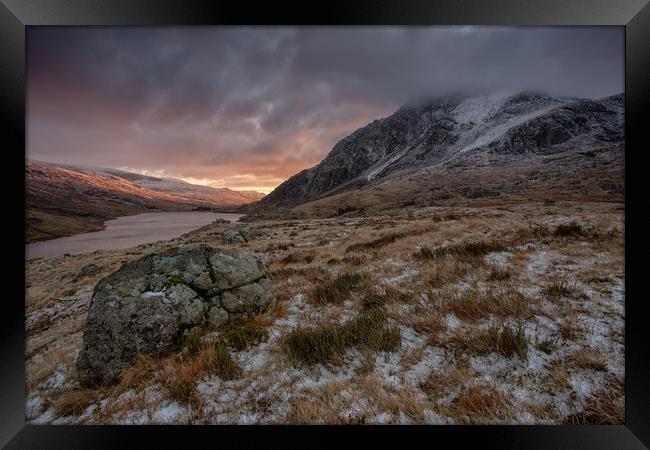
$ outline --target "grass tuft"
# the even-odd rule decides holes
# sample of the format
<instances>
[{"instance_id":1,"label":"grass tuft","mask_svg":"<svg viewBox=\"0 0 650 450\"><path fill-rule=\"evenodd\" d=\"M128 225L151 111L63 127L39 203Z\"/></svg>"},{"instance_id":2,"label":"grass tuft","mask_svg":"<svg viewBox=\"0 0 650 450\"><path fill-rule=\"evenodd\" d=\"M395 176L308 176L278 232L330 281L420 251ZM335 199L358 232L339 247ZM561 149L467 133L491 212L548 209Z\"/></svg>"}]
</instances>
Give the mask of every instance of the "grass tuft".
<instances>
[{"instance_id":1,"label":"grass tuft","mask_svg":"<svg viewBox=\"0 0 650 450\"><path fill-rule=\"evenodd\" d=\"M500 329L494 326L489 329L489 335L492 346L496 352L509 357L516 353L522 360L527 360L530 340L529 339L521 326L516 329L506 326Z\"/></svg>"},{"instance_id":2,"label":"grass tuft","mask_svg":"<svg viewBox=\"0 0 650 450\"><path fill-rule=\"evenodd\" d=\"M299 364L334 363L339 362L342 355L346 348L355 347L369 351L394 351L398 349L401 343L401 334L397 327L387 325L385 313L380 308L373 308L362 312L355 318L342 325L326 325L313 328L305 328L292 331L282 339L281 348L290 361Z\"/></svg>"},{"instance_id":3,"label":"grass tuft","mask_svg":"<svg viewBox=\"0 0 650 450\"><path fill-rule=\"evenodd\" d=\"M575 222L572 222L567 224L561 224L557 226L553 233L554 237L578 237L585 236L586 232L584 228L579 224Z\"/></svg>"},{"instance_id":4,"label":"grass tuft","mask_svg":"<svg viewBox=\"0 0 650 450\"><path fill-rule=\"evenodd\" d=\"M121 374L119 383L114 388L115 395L118 395L131 389L140 389L150 380L153 375L154 369L154 359L148 355L139 354L134 365L123 370Z\"/></svg>"},{"instance_id":5,"label":"grass tuft","mask_svg":"<svg viewBox=\"0 0 650 450\"><path fill-rule=\"evenodd\" d=\"M509 268L505 268L497 266L492 266L487 276L487 281L504 281L508 280L513 276L513 272Z\"/></svg>"},{"instance_id":6,"label":"grass tuft","mask_svg":"<svg viewBox=\"0 0 650 450\"><path fill-rule=\"evenodd\" d=\"M66 391L60 394L53 402L53 406L55 414L60 417L71 416L79 416L91 405L98 401L98 394L95 390L85 389Z\"/></svg>"},{"instance_id":7,"label":"grass tuft","mask_svg":"<svg viewBox=\"0 0 650 450\"><path fill-rule=\"evenodd\" d=\"M350 293L350 292L356 288L359 283L366 275L359 272L347 272L337 276L334 280L325 283L315 287L311 292L310 297L313 302L320 305L327 304L339 304L343 302Z\"/></svg>"},{"instance_id":8,"label":"grass tuft","mask_svg":"<svg viewBox=\"0 0 650 450\"><path fill-rule=\"evenodd\" d=\"M547 354L551 354L556 351L559 347L559 343L558 343L557 339L554 339L548 338L541 341L536 344L537 349Z\"/></svg>"},{"instance_id":9,"label":"grass tuft","mask_svg":"<svg viewBox=\"0 0 650 450\"><path fill-rule=\"evenodd\" d=\"M241 351L266 340L268 336L266 328L253 318L243 317L234 317L219 328L219 332L228 345L232 346L236 351Z\"/></svg>"},{"instance_id":10,"label":"grass tuft","mask_svg":"<svg viewBox=\"0 0 650 450\"><path fill-rule=\"evenodd\" d=\"M461 423L470 424L474 424L490 422L501 422L511 416L512 412L512 406L505 394L499 390L489 385L475 385L468 388L455 397L447 408L449 415L455 418Z\"/></svg>"},{"instance_id":11,"label":"grass tuft","mask_svg":"<svg viewBox=\"0 0 650 450\"><path fill-rule=\"evenodd\" d=\"M314 261L316 255L312 252L295 252L287 255L278 262L284 265L295 263L303 263L308 264Z\"/></svg>"},{"instance_id":12,"label":"grass tuft","mask_svg":"<svg viewBox=\"0 0 650 450\"><path fill-rule=\"evenodd\" d=\"M557 281L549 284L542 288L541 293L546 297L555 300L562 298L572 298L578 293L578 289L574 286L570 285L565 281Z\"/></svg>"},{"instance_id":13,"label":"grass tuft","mask_svg":"<svg viewBox=\"0 0 650 450\"><path fill-rule=\"evenodd\" d=\"M507 325L500 328L493 324L488 330L480 330L473 334L461 333L457 333L450 338L448 343L459 350L479 355L487 355L494 352L510 357L515 354L519 356L522 360L527 360L530 341L521 326L515 329Z\"/></svg>"},{"instance_id":14,"label":"grass tuft","mask_svg":"<svg viewBox=\"0 0 650 450\"><path fill-rule=\"evenodd\" d=\"M214 375L224 380L231 380L241 376L241 370L232 358L225 343L219 341L211 344L205 344L199 352L192 359L185 359L179 354L175 354L161 361L161 370L159 375L162 383L173 400L186 403L197 399L196 384L199 379L207 375Z\"/></svg>"},{"instance_id":15,"label":"grass tuft","mask_svg":"<svg viewBox=\"0 0 650 450\"><path fill-rule=\"evenodd\" d=\"M379 249L380 248L390 244L408 235L402 232L397 233L392 233L385 235L381 237L368 242L364 242L352 244L347 247L346 252L360 252Z\"/></svg>"},{"instance_id":16,"label":"grass tuft","mask_svg":"<svg viewBox=\"0 0 650 450\"><path fill-rule=\"evenodd\" d=\"M530 299L520 292L514 289L509 289L502 291L493 291L481 292L477 289L469 289L454 297L444 305L445 309L453 313L460 319L474 322L486 319L493 315L501 318L514 317L521 319L529 317L532 313Z\"/></svg>"}]
</instances>

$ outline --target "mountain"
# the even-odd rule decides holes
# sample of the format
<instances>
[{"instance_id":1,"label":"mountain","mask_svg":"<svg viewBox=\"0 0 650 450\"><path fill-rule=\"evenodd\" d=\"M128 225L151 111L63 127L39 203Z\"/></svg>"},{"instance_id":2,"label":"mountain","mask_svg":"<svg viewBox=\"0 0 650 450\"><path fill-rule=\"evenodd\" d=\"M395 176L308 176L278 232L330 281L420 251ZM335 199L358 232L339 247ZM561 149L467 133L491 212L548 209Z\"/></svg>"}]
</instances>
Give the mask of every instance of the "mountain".
<instances>
[{"instance_id":1,"label":"mountain","mask_svg":"<svg viewBox=\"0 0 650 450\"><path fill-rule=\"evenodd\" d=\"M199 209L228 209L261 199L264 195L256 192L241 192L223 188L214 188L195 185L176 179L153 177L111 169L63 165L31 160L26 162L26 237L28 242L90 231L103 230L103 222L116 217L150 211L177 211Z\"/></svg>"},{"instance_id":2,"label":"mountain","mask_svg":"<svg viewBox=\"0 0 650 450\"><path fill-rule=\"evenodd\" d=\"M387 118L376 120L339 141L322 162L293 176L260 201L243 209L254 212L272 211L281 208L290 208L349 192L361 195L375 195L378 189L384 192L377 200L390 203L412 201L408 196L416 196L420 201L424 191L428 192L425 204L475 198L536 196L545 194L590 196L594 198L622 195L624 140L624 94L597 100L570 98L556 98L533 92L520 92L461 98L457 96L429 100L404 106ZM593 175L603 176L600 187L593 187ZM539 183L540 173L545 182ZM580 188L579 181L587 183Z\"/></svg>"},{"instance_id":3,"label":"mountain","mask_svg":"<svg viewBox=\"0 0 650 450\"><path fill-rule=\"evenodd\" d=\"M177 199L192 203L196 202L203 203L209 206L239 205L259 200L265 195L254 191L237 191L226 188L216 188L200 185L195 185L179 179L171 178L161 178L137 174L114 169L103 169L104 173L122 178L131 182L143 188L159 192L173 194Z\"/></svg>"}]
</instances>

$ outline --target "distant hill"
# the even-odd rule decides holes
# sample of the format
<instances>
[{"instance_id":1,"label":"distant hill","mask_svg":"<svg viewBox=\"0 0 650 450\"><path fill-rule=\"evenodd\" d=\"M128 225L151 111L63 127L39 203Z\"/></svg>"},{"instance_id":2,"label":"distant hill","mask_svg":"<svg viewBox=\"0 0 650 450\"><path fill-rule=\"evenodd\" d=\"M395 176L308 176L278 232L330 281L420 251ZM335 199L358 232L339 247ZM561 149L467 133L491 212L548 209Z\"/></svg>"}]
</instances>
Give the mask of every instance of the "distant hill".
<instances>
[{"instance_id":1,"label":"distant hill","mask_svg":"<svg viewBox=\"0 0 650 450\"><path fill-rule=\"evenodd\" d=\"M195 185L177 179L152 177L118 170L56 164L32 160L26 160L26 242L46 239L102 229L104 221L120 216L149 211L178 211L198 209L227 210L261 199L263 194L255 192L242 192L224 188L217 188Z\"/></svg>"}]
</instances>

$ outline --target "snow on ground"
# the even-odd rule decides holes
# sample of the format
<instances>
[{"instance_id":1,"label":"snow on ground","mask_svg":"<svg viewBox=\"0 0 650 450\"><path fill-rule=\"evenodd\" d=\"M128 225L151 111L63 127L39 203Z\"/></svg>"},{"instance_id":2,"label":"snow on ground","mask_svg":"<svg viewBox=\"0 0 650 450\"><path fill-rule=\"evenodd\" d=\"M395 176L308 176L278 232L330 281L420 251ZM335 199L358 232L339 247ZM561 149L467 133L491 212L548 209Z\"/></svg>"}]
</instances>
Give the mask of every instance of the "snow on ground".
<instances>
[{"instance_id":1,"label":"snow on ground","mask_svg":"<svg viewBox=\"0 0 650 450\"><path fill-rule=\"evenodd\" d=\"M181 404L169 399L165 388L158 384L123 393L116 399L103 398L84 408L78 417L57 417L53 407L47 401L49 393L76 388L72 366L60 364L31 391L26 400L26 417L29 423L91 423L101 419L121 423L284 423L290 417L297 401L309 402L325 390L337 387L329 396L345 405L337 414L342 421L363 417L367 423L456 423L458 418L445 414L471 386L492 386L505 394L513 409L508 421L518 423L556 422L564 416L581 411L589 397L605 387L607 377L624 375L622 331L624 327L624 276L614 251L592 248L583 242L572 242L570 256L563 245L550 246L539 242L528 242L504 252L491 252L482 259L485 264L509 268L515 273L512 286L540 305L533 315L523 320L523 329L530 342L527 359L492 352L484 355L458 353L443 342L448 336L484 330L498 321L493 317L478 323L463 320L451 313L443 314L439 342L430 340L429 334L407 324L422 311L434 311L444 305L443 292L420 288L426 266L415 266L411 257L416 246L411 245L403 252L385 251L358 269L368 272L373 279L372 288L379 292L388 287L413 294L406 303L391 306L389 322L400 329L401 345L397 351L366 354L355 347L345 350L342 364L293 366L281 355L280 344L282 337L298 327L311 327L323 322L343 324L359 313L359 295L354 293L341 304L320 306L313 305L306 294L310 286L298 278L290 279L281 287L287 289L283 312L269 324L267 341L230 355L243 371L242 378L226 381L212 375L196 380L199 404ZM554 277L568 277L579 294L556 301L544 297L540 290ZM569 361L573 354L586 351L603 355L606 371L573 366ZM63 301L56 301L28 316L33 329L46 318L66 317ZM456 295L468 289L487 289L491 286L472 272L466 279L445 286ZM436 397L429 397L420 386L435 374L450 385ZM582 328L576 339L562 338L562 329L571 318ZM549 226L576 220L568 215L563 218L541 216L539 223L546 221ZM386 408L377 398L398 394L397 409ZM608 277L597 284L588 282L591 272L598 274L607 270ZM111 416L111 408L131 403L140 406ZM557 342L558 347L547 354L538 347L544 341ZM538 415L534 407L551 409L557 417L545 418ZM436 236L435 245L458 240L446 235ZM46 357L46 352L36 352L31 363L37 363ZM522 321L509 318L502 322L515 327ZM415 413L403 404L407 401L418 405ZM333 275L344 268L326 267ZM422 237L417 244L432 245ZM346 238L354 231L348 230L339 237ZM323 261L337 255L322 255ZM348 242L339 244L344 251ZM338 247L327 246L329 252Z\"/></svg>"}]
</instances>

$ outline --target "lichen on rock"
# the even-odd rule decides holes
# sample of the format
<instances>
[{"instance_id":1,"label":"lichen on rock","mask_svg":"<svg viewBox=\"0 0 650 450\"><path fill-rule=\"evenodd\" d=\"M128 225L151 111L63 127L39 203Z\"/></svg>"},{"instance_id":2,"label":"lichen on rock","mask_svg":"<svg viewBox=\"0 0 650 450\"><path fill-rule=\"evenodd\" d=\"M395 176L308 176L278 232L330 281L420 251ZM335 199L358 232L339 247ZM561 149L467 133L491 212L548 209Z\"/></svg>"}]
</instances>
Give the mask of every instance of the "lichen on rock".
<instances>
[{"instance_id":1,"label":"lichen on rock","mask_svg":"<svg viewBox=\"0 0 650 450\"><path fill-rule=\"evenodd\" d=\"M179 349L179 338L189 329L200 327L216 329L228 320L231 315L265 311L275 301L275 294L264 264L249 256L235 252L196 245L189 245L139 259L125 264L116 272L100 280L94 291L83 336L83 347L77 359L77 369L81 383L87 387L117 381L122 370L133 364L139 354L158 356Z\"/></svg>"}]
</instances>

